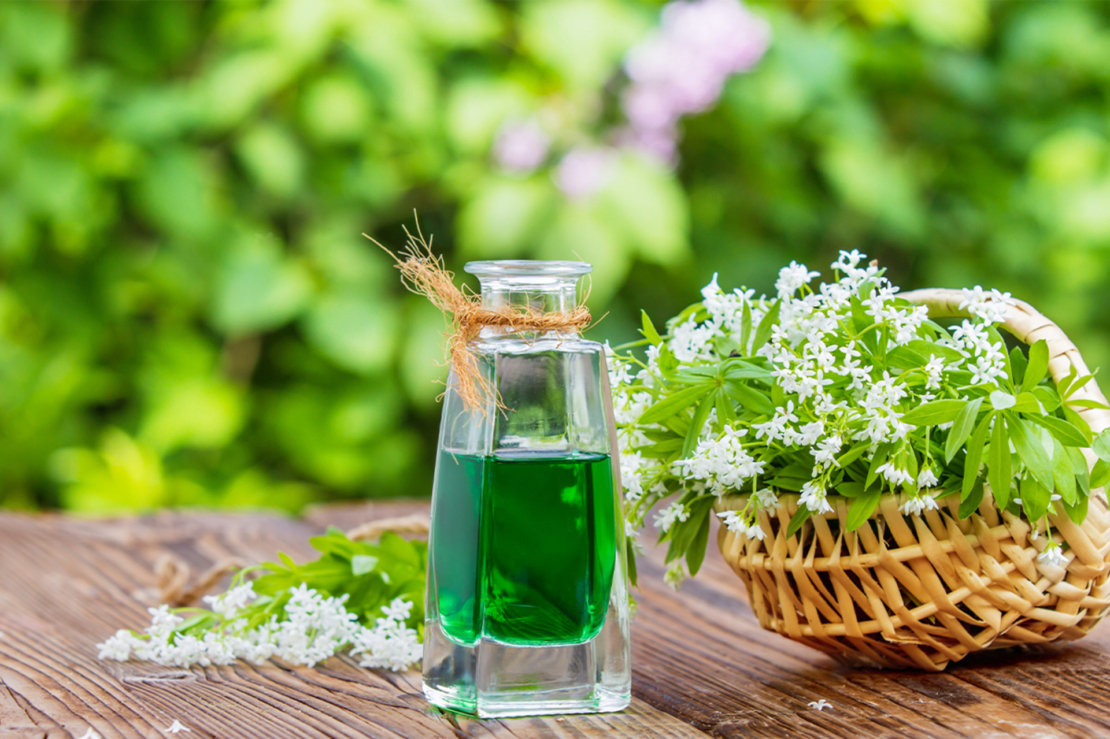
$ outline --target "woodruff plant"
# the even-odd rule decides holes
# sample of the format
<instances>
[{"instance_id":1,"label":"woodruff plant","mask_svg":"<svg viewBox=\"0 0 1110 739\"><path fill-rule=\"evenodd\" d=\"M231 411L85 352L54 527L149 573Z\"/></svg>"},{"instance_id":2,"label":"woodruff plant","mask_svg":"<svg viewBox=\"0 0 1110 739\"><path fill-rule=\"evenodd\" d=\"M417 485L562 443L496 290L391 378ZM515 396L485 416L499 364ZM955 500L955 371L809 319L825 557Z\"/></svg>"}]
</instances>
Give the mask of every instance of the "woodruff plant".
<instances>
[{"instance_id":1,"label":"woodruff plant","mask_svg":"<svg viewBox=\"0 0 1110 739\"><path fill-rule=\"evenodd\" d=\"M654 517L661 539L669 543L667 581L677 586L686 576L681 559L694 575L704 559L714 501L727 494L750 494L745 509L718 514L731 530L763 539L758 510L777 506L781 492L800 493L799 506L786 531L792 536L812 514L832 512L831 497L849 498L846 526L854 531L873 515L883 493L903 493L902 514L912 516L937 507L937 499L960 495L959 516L964 519L979 507L988 484L998 506L1030 521L1035 535L1048 527L1047 510L1059 504L1077 524L1085 519L1090 491L1110 482L1110 436L1095 437L1074 408L1102 405L1072 397L1092 376L1069 375L1056 387L1046 380L1049 357L1045 340L1008 352L996 327L1013 301L1008 293L965 289L962 306L972 317L949 329L930 320L926 308L903 300L876 264L854 250L842 253L832 266L837 280L810 286L819 274L793 262L780 271L775 297L756 297L752 289L723 292L715 279L702 291L703 299L669 321L662 336L643 313L643 340L619 349L647 348L645 352L612 353L611 372L630 534L635 534L657 502L674 499ZM1054 542L1039 557L1058 564L1064 555ZM1080 449L1092 447L1100 458L1091 473Z\"/></svg>"}]
</instances>

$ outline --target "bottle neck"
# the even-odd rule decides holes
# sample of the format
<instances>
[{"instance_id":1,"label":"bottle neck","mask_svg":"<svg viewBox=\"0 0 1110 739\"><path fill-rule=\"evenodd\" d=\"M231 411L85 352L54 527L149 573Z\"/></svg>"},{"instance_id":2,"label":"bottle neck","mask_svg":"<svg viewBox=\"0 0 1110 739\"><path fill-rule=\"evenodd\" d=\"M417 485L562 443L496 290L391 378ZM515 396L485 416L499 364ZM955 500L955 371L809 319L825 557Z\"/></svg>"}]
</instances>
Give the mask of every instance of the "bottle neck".
<instances>
[{"instance_id":1,"label":"bottle neck","mask_svg":"<svg viewBox=\"0 0 1110 739\"><path fill-rule=\"evenodd\" d=\"M577 276L547 276L511 277L480 277L483 307L494 310L509 306L521 310L529 309L540 313L569 312L576 307L576 290Z\"/></svg>"},{"instance_id":2,"label":"bottle neck","mask_svg":"<svg viewBox=\"0 0 1110 739\"><path fill-rule=\"evenodd\" d=\"M507 260L503 261L473 262L466 265L466 271L477 276L480 282L483 307L492 310L500 310L508 307L515 311L543 313L571 313L577 306L577 281L590 270L590 265L580 262ZM515 331L502 327L485 327L480 338L487 339L517 336L537 339L537 331ZM542 335L563 339L577 337L577 331L570 329L564 331L551 331Z\"/></svg>"}]
</instances>

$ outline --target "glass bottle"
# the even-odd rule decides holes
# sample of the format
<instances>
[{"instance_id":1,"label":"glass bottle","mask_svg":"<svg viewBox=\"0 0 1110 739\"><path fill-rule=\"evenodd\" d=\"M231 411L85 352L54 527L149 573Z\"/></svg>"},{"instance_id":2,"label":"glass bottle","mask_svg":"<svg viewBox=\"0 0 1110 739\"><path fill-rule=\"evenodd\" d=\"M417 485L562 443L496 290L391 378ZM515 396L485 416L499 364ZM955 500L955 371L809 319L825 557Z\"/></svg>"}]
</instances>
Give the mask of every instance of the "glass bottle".
<instances>
[{"instance_id":1,"label":"glass bottle","mask_svg":"<svg viewBox=\"0 0 1110 739\"><path fill-rule=\"evenodd\" d=\"M629 601L618 466L610 455L617 449L604 351L600 344L582 339L575 330L538 333L486 327L471 345L487 382L498 391L503 407L487 396L481 409L466 409L456 391L456 377L450 375L444 401L432 503L422 687L430 703L443 708L488 717L617 711L630 702ZM528 306L543 312L569 311L576 306L576 282L592 268L582 262L496 261L469 263L464 270L479 277L483 307Z\"/></svg>"}]
</instances>

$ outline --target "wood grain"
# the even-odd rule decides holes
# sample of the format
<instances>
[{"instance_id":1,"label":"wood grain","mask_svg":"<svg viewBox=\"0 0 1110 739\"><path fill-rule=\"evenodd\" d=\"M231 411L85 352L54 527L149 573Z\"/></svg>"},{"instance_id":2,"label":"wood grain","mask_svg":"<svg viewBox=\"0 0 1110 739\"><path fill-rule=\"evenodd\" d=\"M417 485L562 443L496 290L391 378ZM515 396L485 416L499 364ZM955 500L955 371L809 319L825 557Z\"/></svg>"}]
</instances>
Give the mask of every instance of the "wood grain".
<instances>
[{"instance_id":1,"label":"wood grain","mask_svg":"<svg viewBox=\"0 0 1110 739\"><path fill-rule=\"evenodd\" d=\"M90 727L104 737L161 737L175 719L192 729L188 739L255 737L675 737L712 735L718 737L1110 737L1110 635L1104 626L1082 641L1056 650L976 656L943 674L850 670L818 653L760 629L744 600L741 584L715 552L679 596L663 585L660 552L642 557L638 613L633 627L634 704L622 714L483 721L441 713L422 701L417 673L396 674L362 669L346 658L334 658L314 669L268 664L174 670L147 664L98 662L94 645L121 626L142 627L147 621L146 606L155 603L153 564L167 552L181 558L196 574L229 555L252 560L271 559L279 548L297 558L308 558L307 538L329 524L349 529L370 519L424 511L426 502L403 502L317 507L300 521L267 514L167 513L135 520L94 521L52 516L0 515L0 739L82 737ZM822 698L832 706L819 712L808 705Z\"/></svg>"}]
</instances>

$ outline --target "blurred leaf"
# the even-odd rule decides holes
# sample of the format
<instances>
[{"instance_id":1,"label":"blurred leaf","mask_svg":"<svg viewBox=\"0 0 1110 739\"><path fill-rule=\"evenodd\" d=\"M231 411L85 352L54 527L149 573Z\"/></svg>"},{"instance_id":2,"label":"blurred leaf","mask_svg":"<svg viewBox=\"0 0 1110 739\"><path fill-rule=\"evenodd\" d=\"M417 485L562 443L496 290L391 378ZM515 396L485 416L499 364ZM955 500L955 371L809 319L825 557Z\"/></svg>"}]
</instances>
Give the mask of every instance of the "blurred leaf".
<instances>
[{"instance_id":1,"label":"blurred leaf","mask_svg":"<svg viewBox=\"0 0 1110 739\"><path fill-rule=\"evenodd\" d=\"M222 268L217 286L212 315L215 325L228 334L237 335L273 329L284 324L299 315L308 302L312 291L311 282L303 266L281 254L279 247L270 239L257 238L236 244Z\"/></svg>"},{"instance_id":2,"label":"blurred leaf","mask_svg":"<svg viewBox=\"0 0 1110 739\"><path fill-rule=\"evenodd\" d=\"M485 158L501 126L512 118L524 118L533 112L534 99L518 81L490 76L465 78L452 86L447 106L447 118L448 132L454 145L462 151L473 152Z\"/></svg>"},{"instance_id":3,"label":"blurred leaf","mask_svg":"<svg viewBox=\"0 0 1110 739\"><path fill-rule=\"evenodd\" d=\"M373 114L372 105L365 88L352 76L331 75L314 81L305 93L301 106L301 119L308 136L321 143L344 143L355 142L365 136L371 124Z\"/></svg>"},{"instance_id":4,"label":"blurred leaf","mask_svg":"<svg viewBox=\"0 0 1110 739\"><path fill-rule=\"evenodd\" d=\"M494 178L481 184L473 197L461 208L458 218L459 247L469 257L482 259L506 257L530 247L548 217L554 201L553 187L546 181L536 178L521 180Z\"/></svg>"},{"instance_id":5,"label":"blurred leaf","mask_svg":"<svg viewBox=\"0 0 1110 739\"><path fill-rule=\"evenodd\" d=\"M598 207L611 215L613 223L641 256L646 260L660 264L670 265L689 257L689 213L685 195L673 176L665 167L644 157L629 155L620 158L614 172L599 197Z\"/></svg>"},{"instance_id":6,"label":"blurred leaf","mask_svg":"<svg viewBox=\"0 0 1110 739\"><path fill-rule=\"evenodd\" d=\"M279 126L263 124L251 127L236 145L236 151L243 164L259 187L276 195L289 198L300 189L304 175L305 163L301 150L291 135Z\"/></svg>"},{"instance_id":7,"label":"blurred leaf","mask_svg":"<svg viewBox=\"0 0 1110 739\"><path fill-rule=\"evenodd\" d=\"M986 0L909 0L907 4L910 23L916 31L928 40L943 44L961 47L975 45L981 42L987 34L989 26L988 12L989 8Z\"/></svg>"},{"instance_id":8,"label":"blurred leaf","mask_svg":"<svg viewBox=\"0 0 1110 739\"><path fill-rule=\"evenodd\" d=\"M165 387L145 415L140 440L162 454L182 446L206 448L220 448L227 445L240 430L244 421L245 409L240 391L229 383L212 378L194 378Z\"/></svg>"},{"instance_id":9,"label":"blurred leaf","mask_svg":"<svg viewBox=\"0 0 1110 739\"><path fill-rule=\"evenodd\" d=\"M523 42L535 58L555 70L571 88L585 89L598 88L607 80L623 55L649 28L650 18L635 12L629 5L611 0L561 0L557 2L531 0L524 5L521 22Z\"/></svg>"},{"instance_id":10,"label":"blurred leaf","mask_svg":"<svg viewBox=\"0 0 1110 739\"><path fill-rule=\"evenodd\" d=\"M540 241L536 257L540 259L559 260L588 261L594 270L582 281L580 299L585 299L588 292L590 303L595 306L607 304L625 280L632 261L632 255L615 230L597 214L597 208L591 208L570 202L561 204L553 222Z\"/></svg>"},{"instance_id":11,"label":"blurred leaf","mask_svg":"<svg viewBox=\"0 0 1110 739\"><path fill-rule=\"evenodd\" d=\"M476 46L492 40L500 30L500 25L494 5L484 0L406 0L413 14L422 20L420 27L421 32L430 39L448 47L467 47Z\"/></svg>"},{"instance_id":12,"label":"blurred leaf","mask_svg":"<svg viewBox=\"0 0 1110 739\"><path fill-rule=\"evenodd\" d=\"M303 318L306 336L316 349L343 368L361 374L367 374L381 370L389 364L394 356L398 318L394 305L351 291L321 295Z\"/></svg>"}]
</instances>

